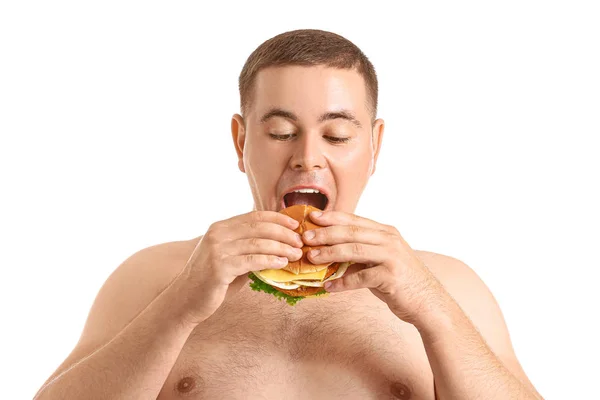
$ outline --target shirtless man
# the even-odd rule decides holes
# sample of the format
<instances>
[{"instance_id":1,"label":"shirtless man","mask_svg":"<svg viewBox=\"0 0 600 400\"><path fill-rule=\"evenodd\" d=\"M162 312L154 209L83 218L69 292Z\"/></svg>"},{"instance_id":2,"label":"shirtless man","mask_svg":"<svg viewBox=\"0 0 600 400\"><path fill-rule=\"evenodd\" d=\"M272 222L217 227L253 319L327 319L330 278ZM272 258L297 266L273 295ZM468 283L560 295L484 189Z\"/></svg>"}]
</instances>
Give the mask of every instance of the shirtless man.
<instances>
[{"instance_id":1,"label":"shirtless man","mask_svg":"<svg viewBox=\"0 0 600 400\"><path fill-rule=\"evenodd\" d=\"M376 119L377 81L372 65L358 48L337 34L308 30L283 33L260 45L247 60L240 77L241 115L234 115L231 122L233 142L239 158L239 169L247 175L255 204L253 212L213 223L205 234L192 240L155 245L130 256L108 279L95 299L79 343L37 394L39 400L62 399L432 399L540 399L515 356L501 312L489 290L467 265L449 256L411 249L395 227L356 216L352 214L375 167L384 131L384 120ZM294 307L249 287L248 271L285 266L276 259L298 260L302 243L329 245L310 259L315 262L354 260L357 264L332 286L328 297L302 300ZM312 239L294 234L295 222L279 212L284 206L283 195L298 187L316 187L329 198L323 216L311 216L320 227Z\"/></svg>"}]
</instances>

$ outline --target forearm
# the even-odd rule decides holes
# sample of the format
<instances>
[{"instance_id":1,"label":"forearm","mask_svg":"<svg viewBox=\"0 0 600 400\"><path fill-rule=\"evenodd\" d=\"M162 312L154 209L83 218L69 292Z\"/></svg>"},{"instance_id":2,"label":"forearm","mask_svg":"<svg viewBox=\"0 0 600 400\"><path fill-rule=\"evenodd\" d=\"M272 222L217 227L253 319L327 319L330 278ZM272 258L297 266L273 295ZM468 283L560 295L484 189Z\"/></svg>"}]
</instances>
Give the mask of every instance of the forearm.
<instances>
[{"instance_id":1,"label":"forearm","mask_svg":"<svg viewBox=\"0 0 600 400\"><path fill-rule=\"evenodd\" d=\"M99 399L148 399L157 397L184 344L194 328L193 324L184 323L183 313L178 310L178 283L177 279L166 289L143 311L112 340L56 377L38 392L36 399L43 400L72 398Z\"/></svg>"},{"instance_id":2,"label":"forearm","mask_svg":"<svg viewBox=\"0 0 600 400\"><path fill-rule=\"evenodd\" d=\"M434 376L437 396L439 400L452 399L540 399L539 395L523 384L515 375L510 372L490 349L475 327L456 302L448 295L444 294L437 302L435 309L427 313L427 317L422 319L416 325L422 338L425 348Z\"/></svg>"}]
</instances>

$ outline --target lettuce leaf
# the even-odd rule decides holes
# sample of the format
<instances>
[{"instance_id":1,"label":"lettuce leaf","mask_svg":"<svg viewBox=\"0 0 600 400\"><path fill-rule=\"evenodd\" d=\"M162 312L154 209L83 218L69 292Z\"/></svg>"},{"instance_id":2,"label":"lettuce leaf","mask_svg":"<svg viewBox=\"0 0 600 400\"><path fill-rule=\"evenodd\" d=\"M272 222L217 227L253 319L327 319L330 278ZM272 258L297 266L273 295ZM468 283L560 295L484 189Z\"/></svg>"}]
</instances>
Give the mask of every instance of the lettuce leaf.
<instances>
[{"instance_id":1,"label":"lettuce leaf","mask_svg":"<svg viewBox=\"0 0 600 400\"><path fill-rule=\"evenodd\" d=\"M291 296L279 291L270 285L267 284L256 277L253 273L249 273L249 277L252 281L249 286L255 291L262 291L269 294L273 295L280 300L285 300L289 305L293 306L299 301L305 298L304 296ZM324 290L315 294L316 295L320 295L328 293Z\"/></svg>"}]
</instances>

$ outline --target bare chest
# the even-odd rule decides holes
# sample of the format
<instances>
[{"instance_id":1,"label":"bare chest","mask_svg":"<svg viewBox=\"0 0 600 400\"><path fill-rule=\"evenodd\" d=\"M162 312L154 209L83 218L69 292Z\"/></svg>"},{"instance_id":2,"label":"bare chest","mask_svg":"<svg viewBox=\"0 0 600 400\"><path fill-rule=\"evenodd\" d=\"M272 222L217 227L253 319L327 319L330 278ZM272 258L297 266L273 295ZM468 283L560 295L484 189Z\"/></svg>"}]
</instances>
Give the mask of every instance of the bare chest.
<instances>
[{"instance_id":1,"label":"bare chest","mask_svg":"<svg viewBox=\"0 0 600 400\"><path fill-rule=\"evenodd\" d=\"M389 311L386 306L367 291L353 295L335 294L326 299L306 299L291 307L263 294L243 290L235 301L223 307L194 331L186 343L159 396L159 400L182 399L357 399L434 399L433 378L418 332L412 326L401 321Z\"/></svg>"}]
</instances>

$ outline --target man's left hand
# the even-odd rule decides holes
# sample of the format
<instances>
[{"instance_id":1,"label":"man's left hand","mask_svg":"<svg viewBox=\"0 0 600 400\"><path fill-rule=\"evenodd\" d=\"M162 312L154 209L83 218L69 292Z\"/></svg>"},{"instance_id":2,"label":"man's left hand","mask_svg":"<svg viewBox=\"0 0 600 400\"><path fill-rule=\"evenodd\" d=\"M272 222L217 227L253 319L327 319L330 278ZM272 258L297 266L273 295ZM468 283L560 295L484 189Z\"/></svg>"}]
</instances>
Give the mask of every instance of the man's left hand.
<instances>
[{"instance_id":1,"label":"man's left hand","mask_svg":"<svg viewBox=\"0 0 600 400\"><path fill-rule=\"evenodd\" d=\"M341 278L331 281L331 285L326 285L325 289L330 292L338 292L362 288L369 288L373 294L386 303L392 312L406 322L413 323L427 312L435 302L435 298L442 294L443 290L441 285L417 255L404 240L396 228L348 213L337 211L328 211L317 217L314 212L309 216L320 228L304 232L303 239L308 246L323 245L318 254L308 253L309 260L314 263L339 262L351 261L356 264L349 268L346 274ZM315 234L313 238L309 238L311 232Z\"/></svg>"}]
</instances>

